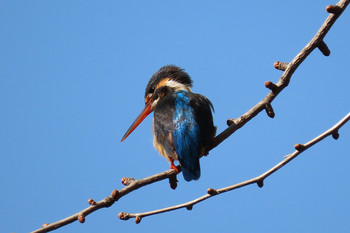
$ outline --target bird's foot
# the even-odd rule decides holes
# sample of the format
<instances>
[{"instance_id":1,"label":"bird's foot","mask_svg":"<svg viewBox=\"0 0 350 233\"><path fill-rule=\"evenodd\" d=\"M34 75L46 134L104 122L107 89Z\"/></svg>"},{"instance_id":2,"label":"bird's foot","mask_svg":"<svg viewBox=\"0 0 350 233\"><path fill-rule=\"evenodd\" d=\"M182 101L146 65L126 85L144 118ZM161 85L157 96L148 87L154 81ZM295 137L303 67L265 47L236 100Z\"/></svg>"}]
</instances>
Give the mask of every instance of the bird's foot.
<instances>
[{"instance_id":1,"label":"bird's foot","mask_svg":"<svg viewBox=\"0 0 350 233\"><path fill-rule=\"evenodd\" d=\"M174 164L174 162L172 159L171 162L170 169L174 169L178 175L179 172L177 168Z\"/></svg>"}]
</instances>

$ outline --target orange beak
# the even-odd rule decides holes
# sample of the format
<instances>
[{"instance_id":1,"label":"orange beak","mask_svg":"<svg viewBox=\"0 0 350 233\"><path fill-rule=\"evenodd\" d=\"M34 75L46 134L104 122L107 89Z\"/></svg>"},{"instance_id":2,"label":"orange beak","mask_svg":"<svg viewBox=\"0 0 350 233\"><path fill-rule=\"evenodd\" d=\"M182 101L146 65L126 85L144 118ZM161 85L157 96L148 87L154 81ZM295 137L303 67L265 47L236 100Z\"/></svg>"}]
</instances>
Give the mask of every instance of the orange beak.
<instances>
[{"instance_id":1,"label":"orange beak","mask_svg":"<svg viewBox=\"0 0 350 233\"><path fill-rule=\"evenodd\" d=\"M151 97L145 105L144 109L142 111L130 127L125 134L121 140L121 142L125 140L136 128L153 110L151 110L151 107L153 100Z\"/></svg>"}]
</instances>

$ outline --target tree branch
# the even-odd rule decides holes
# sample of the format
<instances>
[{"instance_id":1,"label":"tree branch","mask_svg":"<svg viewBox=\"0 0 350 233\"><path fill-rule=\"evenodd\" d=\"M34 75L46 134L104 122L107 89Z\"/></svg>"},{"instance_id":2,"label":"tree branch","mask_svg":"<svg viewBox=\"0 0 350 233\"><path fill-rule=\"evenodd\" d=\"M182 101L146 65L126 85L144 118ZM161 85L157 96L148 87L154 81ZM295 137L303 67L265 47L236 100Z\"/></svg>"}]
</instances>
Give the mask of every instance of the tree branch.
<instances>
[{"instance_id":1,"label":"tree branch","mask_svg":"<svg viewBox=\"0 0 350 233\"><path fill-rule=\"evenodd\" d=\"M214 196L239 188L252 184L256 183L260 188L264 186L263 185L264 179L271 175L284 166L303 152L322 140L331 135L332 135L335 140L339 137L338 131L346 122L350 120L350 112L347 115L331 128L325 132L308 142L304 144L296 144L295 147L296 150L292 153L284 157L286 158L264 173L256 177L233 185L219 189L208 188L207 194L191 201L178 205L156 210L142 213L138 213L134 214L122 212L118 215L120 219L125 220L132 218L135 218L135 222L139 223L143 217L162 213L184 208L191 210L194 205L199 203Z\"/></svg>"},{"instance_id":2,"label":"tree branch","mask_svg":"<svg viewBox=\"0 0 350 233\"><path fill-rule=\"evenodd\" d=\"M229 119L226 123L230 126L220 134L216 136L215 141L210 149L214 148L235 132L237 130L243 126L260 112L265 109L269 117L274 117L273 110L270 115L269 107L272 111L271 103L283 89L287 87L293 74L298 67L315 48L319 48L323 53L324 55L328 56L330 52L327 46L324 42L324 38L330 29L338 18L349 4L350 0L341 0L335 5L327 6L326 10L330 13L329 9L333 9L332 13L328 17L315 35L311 40L296 56L292 61L288 63L276 61L274 65L275 69L284 70L284 72L277 83L275 84L270 81L265 82L265 86L272 91L256 105L243 115L237 119Z\"/></svg>"},{"instance_id":3,"label":"tree branch","mask_svg":"<svg viewBox=\"0 0 350 233\"><path fill-rule=\"evenodd\" d=\"M97 210L102 208L109 207L122 197L133 191L138 189L149 184L156 182L173 177L176 177L176 171L173 169L171 169L166 171L152 176L137 180L135 180L132 178L123 178L122 183L127 186L120 190L113 190L111 195L108 196L99 202L95 202L93 199L89 199L88 202L91 206L71 216L51 224L46 223L42 225L42 228L34 231L31 233L35 233L48 232L54 230L71 223L77 220L82 223L85 221L85 217L91 213ZM182 167L178 166L180 172Z\"/></svg>"},{"instance_id":4,"label":"tree branch","mask_svg":"<svg viewBox=\"0 0 350 233\"><path fill-rule=\"evenodd\" d=\"M340 0L337 4L326 8L330 14L324 23L314 37L296 57L289 63L284 64L280 62L275 63L275 67L285 71L276 84L270 82L265 83L267 88L271 89L270 93L256 105L246 113L237 119L236 120L230 119L227 122L229 127L215 137L214 143L209 148L209 150L213 149L263 110L265 109L269 117L274 117L274 112L271 103L282 90L287 87L293 73L304 60L315 48L319 48L324 54L327 54L328 46L322 41L334 23L344 10L349 3L350 0ZM127 185L126 187L120 190L113 190L112 194L108 196L104 199L98 202L91 199L88 201L91 206L71 216L51 224L46 223L42 225L42 228L34 231L31 233L48 232L54 230L78 220L79 222L83 223L87 215L102 208L109 207L122 197L133 191L138 189L146 185L166 179L169 179L171 188L176 188L176 172L173 169L145 178L137 180L125 178L123 184ZM231 189L233 189L250 184L244 182L236 186L231 186ZM219 190L213 191L209 191L210 195L214 195ZM198 202L203 201L199 197ZM136 218L137 222L142 219ZM182 169L178 166L179 172ZM262 185L262 182L255 182ZM187 205L188 209L192 206ZM184 207L176 207L180 209Z\"/></svg>"}]
</instances>

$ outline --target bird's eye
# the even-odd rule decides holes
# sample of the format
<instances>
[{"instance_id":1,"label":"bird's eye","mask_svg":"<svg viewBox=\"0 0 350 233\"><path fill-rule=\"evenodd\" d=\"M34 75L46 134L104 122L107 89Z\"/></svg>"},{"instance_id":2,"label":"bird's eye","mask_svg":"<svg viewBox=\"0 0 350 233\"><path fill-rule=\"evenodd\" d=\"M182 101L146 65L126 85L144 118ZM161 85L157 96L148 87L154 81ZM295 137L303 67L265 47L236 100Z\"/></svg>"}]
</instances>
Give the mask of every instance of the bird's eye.
<instances>
[{"instance_id":1,"label":"bird's eye","mask_svg":"<svg viewBox=\"0 0 350 233\"><path fill-rule=\"evenodd\" d=\"M155 92L153 96L152 97L153 101L157 99L158 99L159 95L159 92Z\"/></svg>"},{"instance_id":2,"label":"bird's eye","mask_svg":"<svg viewBox=\"0 0 350 233\"><path fill-rule=\"evenodd\" d=\"M159 98L162 98L169 93L170 90L169 89L167 86L163 86L163 87L158 88L154 93L152 97L154 101Z\"/></svg>"},{"instance_id":3,"label":"bird's eye","mask_svg":"<svg viewBox=\"0 0 350 233\"><path fill-rule=\"evenodd\" d=\"M153 85L150 89L150 93L154 93L155 87Z\"/></svg>"}]
</instances>

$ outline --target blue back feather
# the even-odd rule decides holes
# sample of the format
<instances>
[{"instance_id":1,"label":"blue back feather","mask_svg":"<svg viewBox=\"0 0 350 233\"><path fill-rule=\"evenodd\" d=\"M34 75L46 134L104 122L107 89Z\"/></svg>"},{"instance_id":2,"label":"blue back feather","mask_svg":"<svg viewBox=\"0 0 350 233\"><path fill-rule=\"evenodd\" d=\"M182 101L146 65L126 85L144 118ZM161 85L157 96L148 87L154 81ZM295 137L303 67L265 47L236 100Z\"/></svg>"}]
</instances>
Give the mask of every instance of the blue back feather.
<instances>
[{"instance_id":1,"label":"blue back feather","mask_svg":"<svg viewBox=\"0 0 350 233\"><path fill-rule=\"evenodd\" d=\"M183 175L186 181L195 180L199 179L200 175L200 169L199 158L200 146L201 142L200 129L198 125L195 120L195 116L194 109L190 105L190 100L186 95L187 91L178 91L174 93L177 95L175 102L174 123L175 127L173 133L173 137L175 149L178 155L178 158L182 167Z\"/></svg>"}]
</instances>

